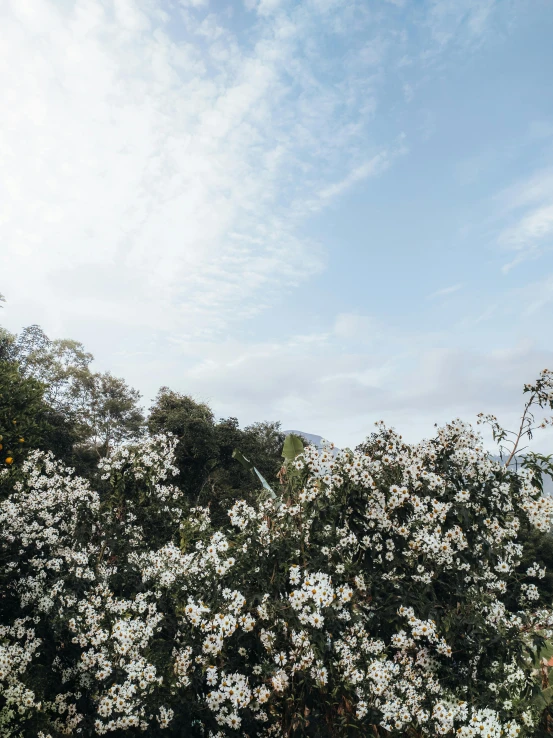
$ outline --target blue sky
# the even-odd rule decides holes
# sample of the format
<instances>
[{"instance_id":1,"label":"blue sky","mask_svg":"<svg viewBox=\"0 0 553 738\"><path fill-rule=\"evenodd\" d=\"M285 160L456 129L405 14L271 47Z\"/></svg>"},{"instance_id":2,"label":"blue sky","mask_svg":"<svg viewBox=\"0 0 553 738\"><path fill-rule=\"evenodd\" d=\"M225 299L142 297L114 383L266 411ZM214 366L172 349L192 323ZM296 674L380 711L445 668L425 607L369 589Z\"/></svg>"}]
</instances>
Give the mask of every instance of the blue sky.
<instances>
[{"instance_id":1,"label":"blue sky","mask_svg":"<svg viewBox=\"0 0 553 738\"><path fill-rule=\"evenodd\" d=\"M304 0L8 0L0 6L0 196L1 290L7 298L1 322L12 331L37 322L53 337L78 338L96 357L95 366L123 376L142 392L146 407L162 384L209 402L218 416L236 415L243 424L266 419L325 436L342 446L360 443L380 417L413 441L432 434L434 425L459 417L474 423L477 411L492 412L513 429L523 404L522 386L552 364L553 291L553 6L544 0ZM533 447L550 453L553 434L542 431Z\"/></svg>"}]
</instances>

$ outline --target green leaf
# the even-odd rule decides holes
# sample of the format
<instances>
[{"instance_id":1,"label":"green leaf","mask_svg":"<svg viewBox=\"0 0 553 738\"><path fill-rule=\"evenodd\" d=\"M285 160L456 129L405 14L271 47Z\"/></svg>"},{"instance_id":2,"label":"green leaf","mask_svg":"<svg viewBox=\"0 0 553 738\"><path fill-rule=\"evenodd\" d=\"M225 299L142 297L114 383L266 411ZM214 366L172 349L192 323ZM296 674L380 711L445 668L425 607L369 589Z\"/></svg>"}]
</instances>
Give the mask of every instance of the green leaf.
<instances>
[{"instance_id":1,"label":"green leaf","mask_svg":"<svg viewBox=\"0 0 553 738\"><path fill-rule=\"evenodd\" d=\"M187 548L188 542L186 533L183 529L180 532L180 543L179 545L181 552L185 553Z\"/></svg>"},{"instance_id":2,"label":"green leaf","mask_svg":"<svg viewBox=\"0 0 553 738\"><path fill-rule=\"evenodd\" d=\"M245 457L242 454L238 449L234 449L232 456L248 470L254 472L257 476L261 482L262 486L268 491L271 498L276 500L277 496L273 490L270 486L265 479L254 465Z\"/></svg>"},{"instance_id":3,"label":"green leaf","mask_svg":"<svg viewBox=\"0 0 553 738\"><path fill-rule=\"evenodd\" d=\"M257 469L258 468L253 468L254 471L257 475L261 482L263 487L269 492L272 499L276 499L276 495L270 486L264 478Z\"/></svg>"},{"instance_id":4,"label":"green leaf","mask_svg":"<svg viewBox=\"0 0 553 738\"><path fill-rule=\"evenodd\" d=\"M238 449L233 449L232 457L238 461L245 468L250 471L254 469L254 464L245 457L242 454Z\"/></svg>"},{"instance_id":5,"label":"green leaf","mask_svg":"<svg viewBox=\"0 0 553 738\"><path fill-rule=\"evenodd\" d=\"M542 659L545 658L548 662L553 655L553 642L548 640L545 641L545 646L539 650L539 659L537 653L536 655L535 664L537 668L542 663Z\"/></svg>"},{"instance_id":6,"label":"green leaf","mask_svg":"<svg viewBox=\"0 0 553 738\"><path fill-rule=\"evenodd\" d=\"M302 441L300 437L294 434L288 434L285 439L282 454L283 457L288 460L292 460L296 458L299 454L303 453L304 449Z\"/></svg>"},{"instance_id":7,"label":"green leaf","mask_svg":"<svg viewBox=\"0 0 553 738\"><path fill-rule=\"evenodd\" d=\"M545 709L551 702L553 698L553 688L551 686L541 691L533 700L533 703L541 709Z\"/></svg>"}]
</instances>

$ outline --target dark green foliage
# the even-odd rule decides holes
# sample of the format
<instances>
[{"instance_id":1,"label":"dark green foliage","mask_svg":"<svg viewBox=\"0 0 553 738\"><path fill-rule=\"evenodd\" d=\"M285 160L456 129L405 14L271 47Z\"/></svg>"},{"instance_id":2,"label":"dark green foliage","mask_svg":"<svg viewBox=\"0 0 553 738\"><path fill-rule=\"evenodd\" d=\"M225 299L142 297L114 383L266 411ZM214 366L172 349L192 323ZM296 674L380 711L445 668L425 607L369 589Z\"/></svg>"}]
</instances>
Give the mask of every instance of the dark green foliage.
<instances>
[{"instance_id":1,"label":"dark green foliage","mask_svg":"<svg viewBox=\"0 0 553 738\"><path fill-rule=\"evenodd\" d=\"M16 340L16 336L0 326L0 361L8 361L13 360L14 345Z\"/></svg>"},{"instance_id":2,"label":"dark green foliage","mask_svg":"<svg viewBox=\"0 0 553 738\"><path fill-rule=\"evenodd\" d=\"M42 399L41 421L44 427L37 448L54 451L57 457L76 469L77 473L89 478L94 477L97 463L113 446L125 441L138 439L144 431L144 417L138 405L140 393L127 385L123 379L112 376L110 372L92 372L89 367L94 357L79 342L67 339L52 340L36 325L25 328L17 337L0 328L0 359L18 367L20 378L29 382L29 386L40 386Z\"/></svg>"},{"instance_id":3,"label":"dark green foliage","mask_svg":"<svg viewBox=\"0 0 553 738\"><path fill-rule=\"evenodd\" d=\"M17 468L25 457L28 447L36 446L42 441L43 429L39 423L38 417L43 409L43 386L35 380L27 380L20 375L18 364L2 360L0 367L0 442L2 446L0 457L3 467L10 467Z\"/></svg>"},{"instance_id":4,"label":"dark green foliage","mask_svg":"<svg viewBox=\"0 0 553 738\"><path fill-rule=\"evenodd\" d=\"M177 437L176 464L180 472L175 483L185 492L191 504L210 505L214 520L226 524L226 514L222 510L222 505L229 500L259 494L259 482L250 472L237 463L233 456L234 449L239 449L271 484L277 483L277 476L282 464L281 450L285 437L278 422L258 422L240 430L237 418L221 419L216 423L210 406L162 386L150 411L147 423L150 434L171 432Z\"/></svg>"},{"instance_id":5,"label":"dark green foliage","mask_svg":"<svg viewBox=\"0 0 553 738\"><path fill-rule=\"evenodd\" d=\"M12 361L0 361L0 445L0 468L10 468L10 476L16 475L29 450L38 448L53 451L57 457L67 463L71 461L73 445L79 436L71 421L55 410L44 400L45 389L43 384L36 379L23 377L18 364Z\"/></svg>"},{"instance_id":6,"label":"dark green foliage","mask_svg":"<svg viewBox=\"0 0 553 738\"><path fill-rule=\"evenodd\" d=\"M149 432L153 434L170 432L178 438L178 444L176 448L176 460L179 471L178 485L192 495L201 489L214 465L218 460L218 444L215 432L214 414L206 404L197 402L188 396L172 391L167 387L161 387L148 416L147 424Z\"/></svg>"},{"instance_id":7,"label":"dark green foliage","mask_svg":"<svg viewBox=\"0 0 553 738\"><path fill-rule=\"evenodd\" d=\"M533 562L537 562L541 568L546 568L546 573L544 579L534 578L529 579L528 583L535 584L539 591L541 596L540 602L545 606L549 606L553 600L553 535L551 532L543 533L526 525L519 531L518 542L524 546L524 550L521 562L518 571L521 575L525 574L528 568Z\"/></svg>"},{"instance_id":8,"label":"dark green foliage","mask_svg":"<svg viewBox=\"0 0 553 738\"><path fill-rule=\"evenodd\" d=\"M280 429L282 425L278 422L258 422L248 426L241 430L236 418L220 419L217 428L217 436L219 440L220 456L220 467L221 475L218 482L228 485L229 488L237 490L254 488L259 490L259 482L233 458L232 453L236 447L259 471L266 480L273 486L278 483L277 477L283 462L281 454L285 436Z\"/></svg>"},{"instance_id":9,"label":"dark green foliage","mask_svg":"<svg viewBox=\"0 0 553 738\"><path fill-rule=\"evenodd\" d=\"M80 407L76 409L75 418L79 428L82 446L88 446L95 449L98 457L106 456L111 448L125 441L136 440L144 433L144 417L138 405L141 393L129 387L123 379L112 376L110 372L90 374L84 377L81 383Z\"/></svg>"}]
</instances>

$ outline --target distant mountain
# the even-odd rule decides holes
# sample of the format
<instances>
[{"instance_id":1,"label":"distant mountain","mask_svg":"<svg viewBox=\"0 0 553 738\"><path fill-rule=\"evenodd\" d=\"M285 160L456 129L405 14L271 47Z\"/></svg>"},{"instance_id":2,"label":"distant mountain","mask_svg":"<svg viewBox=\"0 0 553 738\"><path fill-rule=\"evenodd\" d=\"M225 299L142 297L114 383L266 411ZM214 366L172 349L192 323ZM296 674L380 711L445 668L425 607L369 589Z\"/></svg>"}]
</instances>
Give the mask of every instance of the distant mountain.
<instances>
[{"instance_id":1,"label":"distant mountain","mask_svg":"<svg viewBox=\"0 0 553 738\"><path fill-rule=\"evenodd\" d=\"M322 449L322 441L323 437L319 435L307 433L299 430L284 430L285 434L293 433L302 437L319 449ZM543 486L544 494L551 496L553 496L553 481L549 476L545 475L543 477ZM501 458L499 456L491 455L491 458L495 461L501 462ZM339 453L340 449L336 448L334 450L334 456ZM523 454L518 458L524 458ZM510 467L514 468L513 462Z\"/></svg>"}]
</instances>

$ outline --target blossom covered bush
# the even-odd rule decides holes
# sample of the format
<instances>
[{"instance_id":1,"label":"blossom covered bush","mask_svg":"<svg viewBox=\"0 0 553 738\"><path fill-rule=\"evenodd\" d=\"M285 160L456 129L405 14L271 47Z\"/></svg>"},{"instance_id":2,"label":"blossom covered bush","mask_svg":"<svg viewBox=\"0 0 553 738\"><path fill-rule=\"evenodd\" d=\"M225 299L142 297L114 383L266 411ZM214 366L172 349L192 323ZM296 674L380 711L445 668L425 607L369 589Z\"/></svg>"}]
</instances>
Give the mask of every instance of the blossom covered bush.
<instances>
[{"instance_id":1,"label":"blossom covered bush","mask_svg":"<svg viewBox=\"0 0 553 738\"><path fill-rule=\"evenodd\" d=\"M4 470L0 484L11 489L0 506L0 736L124 735L207 736L309 736L390 735L514 737L536 735L541 714L539 652L553 635L553 607L539 591L544 570L536 563L519 572L524 549L517 536L523 524L547 532L553 523L553 500L541 496L534 468L512 469L490 460L478 433L457 419L420 444L409 444L381 422L363 449L333 452L333 446L300 448L286 460L278 490L231 504L226 526L213 526L208 507L190 507L175 482L174 437L158 435L120 448L100 462L101 484L95 489L47 452L33 451L22 465L17 482Z\"/></svg>"}]
</instances>

